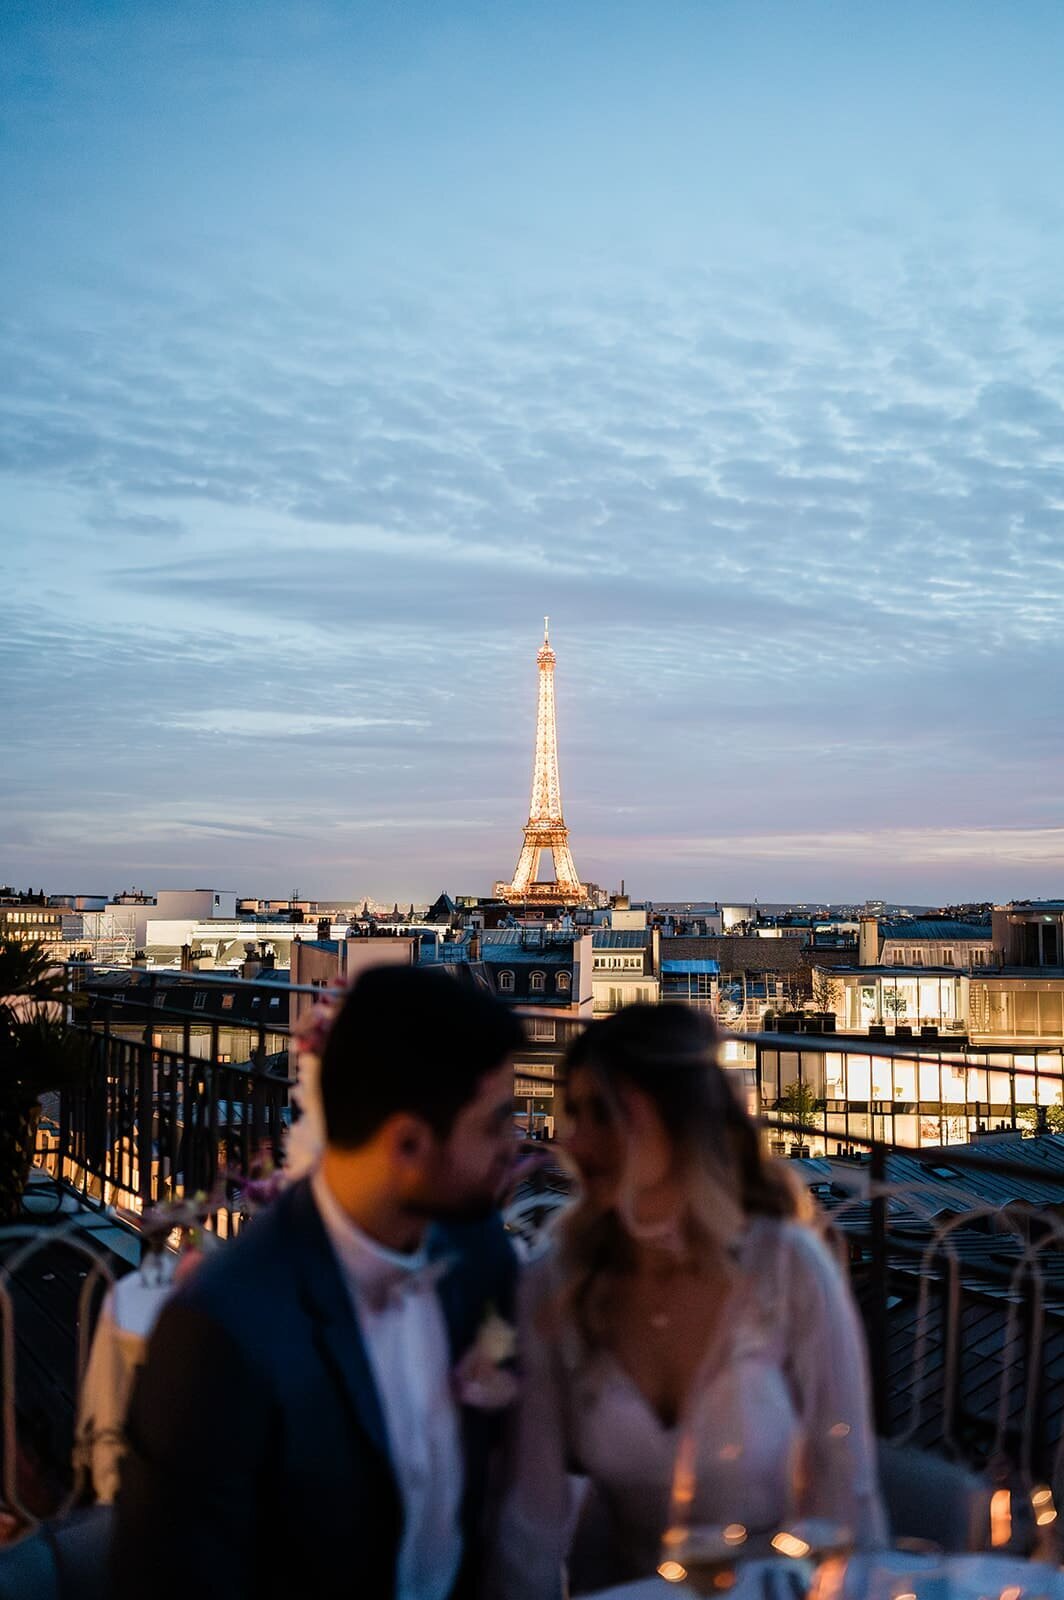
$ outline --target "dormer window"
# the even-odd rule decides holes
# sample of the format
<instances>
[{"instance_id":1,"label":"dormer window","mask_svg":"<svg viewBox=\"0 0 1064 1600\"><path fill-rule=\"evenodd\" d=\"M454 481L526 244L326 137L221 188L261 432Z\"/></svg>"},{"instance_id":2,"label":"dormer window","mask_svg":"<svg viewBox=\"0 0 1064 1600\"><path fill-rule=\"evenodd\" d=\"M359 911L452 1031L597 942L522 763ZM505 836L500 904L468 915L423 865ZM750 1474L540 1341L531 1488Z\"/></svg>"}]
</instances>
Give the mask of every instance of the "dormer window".
<instances>
[{"instance_id":1,"label":"dormer window","mask_svg":"<svg viewBox=\"0 0 1064 1600\"><path fill-rule=\"evenodd\" d=\"M509 994L514 993L514 973L510 970L503 970L499 972L498 983L499 992Z\"/></svg>"},{"instance_id":2,"label":"dormer window","mask_svg":"<svg viewBox=\"0 0 1064 1600\"><path fill-rule=\"evenodd\" d=\"M543 993L545 989L545 973L540 970L534 970L530 976L530 991L533 993Z\"/></svg>"},{"instance_id":3,"label":"dormer window","mask_svg":"<svg viewBox=\"0 0 1064 1600\"><path fill-rule=\"evenodd\" d=\"M571 972L562 970L557 973L555 981L556 989L559 994L569 994L571 989Z\"/></svg>"}]
</instances>

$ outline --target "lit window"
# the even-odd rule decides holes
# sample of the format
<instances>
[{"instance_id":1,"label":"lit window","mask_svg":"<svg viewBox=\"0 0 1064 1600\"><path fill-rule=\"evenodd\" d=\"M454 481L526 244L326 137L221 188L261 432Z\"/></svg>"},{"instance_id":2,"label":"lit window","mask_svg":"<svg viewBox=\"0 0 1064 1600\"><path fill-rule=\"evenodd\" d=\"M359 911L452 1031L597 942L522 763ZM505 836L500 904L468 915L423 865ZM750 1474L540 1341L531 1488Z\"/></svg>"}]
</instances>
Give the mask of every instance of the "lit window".
<instances>
[{"instance_id":1,"label":"lit window","mask_svg":"<svg viewBox=\"0 0 1064 1600\"><path fill-rule=\"evenodd\" d=\"M504 970L499 973L498 984L500 993L512 993L514 989L514 975L512 971L508 970Z\"/></svg>"},{"instance_id":2,"label":"lit window","mask_svg":"<svg viewBox=\"0 0 1064 1600\"><path fill-rule=\"evenodd\" d=\"M571 988L571 974L567 971L558 971L556 978L556 988L559 993L569 993Z\"/></svg>"},{"instance_id":3,"label":"lit window","mask_svg":"<svg viewBox=\"0 0 1064 1600\"><path fill-rule=\"evenodd\" d=\"M225 1010L229 1010L233 1009L234 1001L235 997L233 993L226 993L222 995L221 1005L221 1009Z\"/></svg>"},{"instance_id":4,"label":"lit window","mask_svg":"<svg viewBox=\"0 0 1064 1600\"><path fill-rule=\"evenodd\" d=\"M531 973L530 978L530 990L534 993L540 993L544 992L545 986L545 975L542 971L536 970Z\"/></svg>"}]
</instances>

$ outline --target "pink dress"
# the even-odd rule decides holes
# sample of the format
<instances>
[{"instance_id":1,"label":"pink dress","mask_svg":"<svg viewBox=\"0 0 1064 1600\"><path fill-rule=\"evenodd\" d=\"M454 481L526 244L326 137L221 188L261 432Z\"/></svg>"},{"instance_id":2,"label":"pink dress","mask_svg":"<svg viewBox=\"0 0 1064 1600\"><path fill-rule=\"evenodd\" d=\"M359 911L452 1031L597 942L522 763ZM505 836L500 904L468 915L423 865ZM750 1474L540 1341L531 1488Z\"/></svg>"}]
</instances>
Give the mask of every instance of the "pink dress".
<instances>
[{"instance_id":1,"label":"pink dress","mask_svg":"<svg viewBox=\"0 0 1064 1600\"><path fill-rule=\"evenodd\" d=\"M794 1445L803 1438L809 1467L804 1513L846 1523L863 1543L880 1543L885 1528L878 1493L864 1341L848 1286L829 1250L812 1230L799 1224L762 1218L750 1223L737 1250L741 1275L704 1361L686 1421L694 1433L697 1474L693 1521L769 1527L788 1513ZM612 1353L587 1348L574 1327L563 1327L556 1338L544 1337L542 1309L559 1289L556 1264L551 1256L529 1269L522 1286L519 1313L522 1380L509 1480L500 1515L493 1587L502 1600L557 1600L564 1592L564 1565L572 1532L572 1473L587 1477L603 1528L598 1584L624 1582L653 1573L658 1564L681 1428L665 1426Z\"/></svg>"}]
</instances>

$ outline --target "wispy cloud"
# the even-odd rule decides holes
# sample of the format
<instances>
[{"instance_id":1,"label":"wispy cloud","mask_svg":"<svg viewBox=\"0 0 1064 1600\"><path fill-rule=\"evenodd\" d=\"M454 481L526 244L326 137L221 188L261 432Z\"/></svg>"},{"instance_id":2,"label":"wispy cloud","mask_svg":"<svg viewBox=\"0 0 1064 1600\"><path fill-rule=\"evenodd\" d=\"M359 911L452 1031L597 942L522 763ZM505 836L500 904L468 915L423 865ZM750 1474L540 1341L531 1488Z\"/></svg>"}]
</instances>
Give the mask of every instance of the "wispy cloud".
<instances>
[{"instance_id":1,"label":"wispy cloud","mask_svg":"<svg viewBox=\"0 0 1064 1600\"><path fill-rule=\"evenodd\" d=\"M425 893L443 881L481 889L510 867L528 794L538 618L554 618L564 785L578 866L651 893L699 888L791 861L837 892L870 893L890 871L924 873L926 899L997 884L999 864L1031 890L1053 866L1061 784L1064 573L1064 332L1057 273L1064 221L1014 139L984 137L970 115L978 82L1023 82L1050 149L1062 119L1055 83L1040 80L1004 19L969 57L970 85L926 71L953 54L933 16L903 63L872 22L843 42L837 80L784 7L773 10L756 73L725 8L684 8L648 32L630 17L605 40L571 7L559 74L526 82L537 18L408 17L405 28L324 3L305 15L277 5L260 39L230 20L222 52L180 6L165 27L144 15L16 30L9 101L26 157L0 355L13 378L0 401L0 547L8 616L0 657L9 690L9 875L76 879L81 858L149 873L239 866L266 889L311 872L323 893L337 871L368 892ZM970 130L980 161L933 168L934 193L911 188L947 103ZM640 139L618 109L651 93L646 61L668 60L671 90ZM828 131L856 119L878 131L878 171ZM898 81L909 85L912 129L896 151ZM755 118L737 83L772 83ZM1011 197L969 190L977 164ZM821 98L793 100L795 61ZM270 795L263 817L248 817L247 794ZM446 116L427 113L446 84Z\"/></svg>"}]
</instances>

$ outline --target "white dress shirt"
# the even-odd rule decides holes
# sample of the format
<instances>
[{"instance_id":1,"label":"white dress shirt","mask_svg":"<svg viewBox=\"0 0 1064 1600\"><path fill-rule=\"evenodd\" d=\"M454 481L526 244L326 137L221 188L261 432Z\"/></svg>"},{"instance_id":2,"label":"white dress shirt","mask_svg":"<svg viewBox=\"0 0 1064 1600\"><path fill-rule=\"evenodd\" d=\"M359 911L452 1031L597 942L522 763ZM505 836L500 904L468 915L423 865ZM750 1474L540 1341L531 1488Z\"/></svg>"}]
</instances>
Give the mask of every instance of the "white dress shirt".
<instances>
[{"instance_id":1,"label":"white dress shirt","mask_svg":"<svg viewBox=\"0 0 1064 1600\"><path fill-rule=\"evenodd\" d=\"M430 1286L382 1296L381 1289L404 1274L419 1272L429 1261L424 1247L414 1254L401 1254L384 1248L361 1231L343 1210L318 1170L312 1180L312 1192L349 1293L377 1387L405 1514L398 1564L397 1600L446 1600L456 1582L463 1546L460 1518L464 1471L458 1408L452 1392L449 1339L438 1296Z\"/></svg>"}]
</instances>

